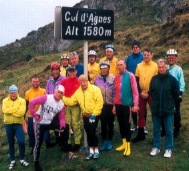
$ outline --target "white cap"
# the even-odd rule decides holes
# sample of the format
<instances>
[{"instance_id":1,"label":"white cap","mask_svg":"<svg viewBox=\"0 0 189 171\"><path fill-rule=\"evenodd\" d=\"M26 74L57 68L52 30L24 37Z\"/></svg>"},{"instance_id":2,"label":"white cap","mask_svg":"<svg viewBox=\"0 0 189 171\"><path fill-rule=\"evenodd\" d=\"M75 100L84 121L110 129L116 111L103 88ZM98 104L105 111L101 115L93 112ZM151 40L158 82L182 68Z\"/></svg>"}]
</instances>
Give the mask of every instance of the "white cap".
<instances>
[{"instance_id":1,"label":"white cap","mask_svg":"<svg viewBox=\"0 0 189 171\"><path fill-rule=\"evenodd\" d=\"M100 68L108 68L106 67L110 68L110 66L108 62L109 61L105 61L101 63L100 64Z\"/></svg>"},{"instance_id":2,"label":"white cap","mask_svg":"<svg viewBox=\"0 0 189 171\"><path fill-rule=\"evenodd\" d=\"M64 86L60 85L58 85L55 89L62 92L63 94L65 90Z\"/></svg>"},{"instance_id":3,"label":"white cap","mask_svg":"<svg viewBox=\"0 0 189 171\"><path fill-rule=\"evenodd\" d=\"M169 49L166 54L168 56L173 55L177 56L177 51L174 49Z\"/></svg>"}]
</instances>

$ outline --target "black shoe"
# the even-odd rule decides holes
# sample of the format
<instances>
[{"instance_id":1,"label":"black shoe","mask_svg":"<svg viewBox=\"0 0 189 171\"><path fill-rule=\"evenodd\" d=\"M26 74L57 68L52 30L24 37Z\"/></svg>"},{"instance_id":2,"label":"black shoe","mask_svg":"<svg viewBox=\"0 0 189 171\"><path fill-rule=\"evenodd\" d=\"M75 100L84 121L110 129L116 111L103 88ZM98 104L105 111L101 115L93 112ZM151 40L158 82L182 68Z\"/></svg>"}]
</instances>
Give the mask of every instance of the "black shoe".
<instances>
[{"instance_id":1,"label":"black shoe","mask_svg":"<svg viewBox=\"0 0 189 171\"><path fill-rule=\"evenodd\" d=\"M65 151L63 149L67 150L64 152L68 151L66 152L73 151L72 145L70 144L66 144L66 146L65 144L63 148L62 146L62 151Z\"/></svg>"},{"instance_id":2,"label":"black shoe","mask_svg":"<svg viewBox=\"0 0 189 171\"><path fill-rule=\"evenodd\" d=\"M35 161L35 171L43 171L42 167L39 165L39 161Z\"/></svg>"},{"instance_id":3,"label":"black shoe","mask_svg":"<svg viewBox=\"0 0 189 171\"><path fill-rule=\"evenodd\" d=\"M133 139L132 140L133 144L134 143L145 140L144 128L138 128L138 132L137 136Z\"/></svg>"},{"instance_id":4,"label":"black shoe","mask_svg":"<svg viewBox=\"0 0 189 171\"><path fill-rule=\"evenodd\" d=\"M50 148L55 146L57 144L55 143L51 143L50 141L46 141L46 148Z\"/></svg>"},{"instance_id":5,"label":"black shoe","mask_svg":"<svg viewBox=\"0 0 189 171\"><path fill-rule=\"evenodd\" d=\"M62 146L61 151L66 152L72 151L72 147L71 144L68 144L66 143Z\"/></svg>"},{"instance_id":6,"label":"black shoe","mask_svg":"<svg viewBox=\"0 0 189 171\"><path fill-rule=\"evenodd\" d=\"M145 136L143 137L139 135L138 137L138 135L133 139L132 140L133 143L137 143L137 142L145 140Z\"/></svg>"},{"instance_id":7,"label":"black shoe","mask_svg":"<svg viewBox=\"0 0 189 171\"><path fill-rule=\"evenodd\" d=\"M73 152L79 151L80 147L80 144L75 144L75 146L73 148Z\"/></svg>"}]
</instances>

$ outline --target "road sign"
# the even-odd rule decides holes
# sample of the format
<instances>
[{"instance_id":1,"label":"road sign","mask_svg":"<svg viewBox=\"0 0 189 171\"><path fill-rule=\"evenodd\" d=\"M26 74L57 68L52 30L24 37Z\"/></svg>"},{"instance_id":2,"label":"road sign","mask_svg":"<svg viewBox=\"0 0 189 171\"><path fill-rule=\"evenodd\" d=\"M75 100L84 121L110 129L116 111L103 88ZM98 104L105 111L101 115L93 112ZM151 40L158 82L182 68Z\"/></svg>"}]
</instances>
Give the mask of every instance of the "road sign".
<instances>
[{"instance_id":1,"label":"road sign","mask_svg":"<svg viewBox=\"0 0 189 171\"><path fill-rule=\"evenodd\" d=\"M111 10L102 10L92 9L80 8L62 7L62 29L61 36L63 39L84 40L113 40L114 38L114 12Z\"/></svg>"}]
</instances>

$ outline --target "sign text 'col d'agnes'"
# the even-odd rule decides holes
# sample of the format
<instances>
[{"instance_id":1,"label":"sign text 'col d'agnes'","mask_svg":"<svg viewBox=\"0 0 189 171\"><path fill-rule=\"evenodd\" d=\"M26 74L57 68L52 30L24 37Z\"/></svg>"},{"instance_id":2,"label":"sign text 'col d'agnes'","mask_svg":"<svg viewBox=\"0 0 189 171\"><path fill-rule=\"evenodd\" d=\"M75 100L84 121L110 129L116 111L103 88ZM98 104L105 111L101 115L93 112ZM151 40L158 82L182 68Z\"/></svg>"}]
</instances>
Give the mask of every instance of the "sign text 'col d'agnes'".
<instances>
[{"instance_id":1,"label":"sign text 'col d'agnes'","mask_svg":"<svg viewBox=\"0 0 189 171\"><path fill-rule=\"evenodd\" d=\"M114 14L112 10L100 10L94 9L78 8L62 7L62 37L63 39L84 40L113 40L114 38Z\"/></svg>"}]
</instances>

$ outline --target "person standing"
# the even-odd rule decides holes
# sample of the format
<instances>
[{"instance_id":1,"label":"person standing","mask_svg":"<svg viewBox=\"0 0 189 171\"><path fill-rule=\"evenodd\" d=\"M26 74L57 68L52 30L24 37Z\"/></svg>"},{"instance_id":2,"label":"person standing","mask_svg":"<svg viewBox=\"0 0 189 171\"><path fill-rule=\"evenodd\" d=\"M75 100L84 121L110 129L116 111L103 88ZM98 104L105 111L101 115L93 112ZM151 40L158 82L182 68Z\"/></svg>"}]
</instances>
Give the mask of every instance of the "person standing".
<instances>
[{"instance_id":1,"label":"person standing","mask_svg":"<svg viewBox=\"0 0 189 171\"><path fill-rule=\"evenodd\" d=\"M153 55L152 51L150 49L146 49L143 51L144 57L143 61L139 64L137 65L136 72L135 74L138 86L139 96L139 107L140 109L138 113L139 114L138 123L138 133L136 137L132 139L132 142L135 143L141 141L145 139L145 135L144 128L146 125L146 118L145 120L146 112L146 108L147 102L149 105L151 110L151 105L152 99L150 95L148 94L150 82L152 77L158 73L158 68L157 63L156 63L152 61Z\"/></svg>"},{"instance_id":2,"label":"person standing","mask_svg":"<svg viewBox=\"0 0 189 171\"><path fill-rule=\"evenodd\" d=\"M21 165L26 167L30 164L24 160L25 154L25 137L24 132L22 126L23 120L24 122L24 117L26 109L26 103L25 99L21 98L18 93L18 89L16 85L11 85L8 90L9 95L7 96L9 97L4 98L2 102L2 110L4 117L4 121L6 134L8 142L9 148L10 161L9 170L10 170L14 168L16 164L15 157L15 137L16 137L19 148L19 149L20 157L19 155Z\"/></svg>"},{"instance_id":3,"label":"person standing","mask_svg":"<svg viewBox=\"0 0 189 171\"><path fill-rule=\"evenodd\" d=\"M71 66L75 66L75 67L77 71L77 77L78 77L84 73L84 68L83 64L79 63L79 57L77 53L76 52L72 52L69 54L70 60L70 64Z\"/></svg>"},{"instance_id":4,"label":"person standing","mask_svg":"<svg viewBox=\"0 0 189 171\"><path fill-rule=\"evenodd\" d=\"M113 148L112 143L113 134L114 128L114 123L115 113L112 112L115 111L114 100L113 102L115 94L114 85L115 76L111 74L109 74L110 65L106 62L102 62L100 65L100 68L101 74L95 79L94 84L100 88L101 90L104 102L102 110L100 117L101 123L101 133L103 141L101 146L100 151L108 150L108 151L112 149Z\"/></svg>"},{"instance_id":5,"label":"person standing","mask_svg":"<svg viewBox=\"0 0 189 171\"><path fill-rule=\"evenodd\" d=\"M28 105L29 103L29 101L32 100L32 99L46 94L46 90L40 87L40 82L38 77L37 76L33 76L31 80L32 87L28 90L25 93L25 98ZM28 109L27 114L27 125L29 140L29 147L33 148L32 149L30 154L33 154L33 150L35 145L35 138L34 129L33 118ZM46 140L44 135L44 139L46 142L46 146L49 147L48 144L49 146L48 141L48 140L47 138ZM39 106L36 106L36 111L38 110Z\"/></svg>"},{"instance_id":6,"label":"person standing","mask_svg":"<svg viewBox=\"0 0 189 171\"><path fill-rule=\"evenodd\" d=\"M66 115L66 121L69 125L70 126L69 130L73 131L74 135L74 147L72 147L72 139L71 132L69 133L68 148L69 151L77 151L80 149L81 137L81 112L80 107L77 103L76 105L72 106L67 105L65 109ZM68 77L62 80L61 85L63 85L65 89L65 93L64 96L67 97L71 97L74 93L79 87L80 86L78 77L76 76L77 72L76 68L74 66L70 66L67 70L68 74Z\"/></svg>"},{"instance_id":7,"label":"person standing","mask_svg":"<svg viewBox=\"0 0 189 171\"><path fill-rule=\"evenodd\" d=\"M96 51L92 50L91 49L88 53L88 59L89 61L88 66L88 70L90 79L90 83L93 84L94 84L94 81L96 77L100 74L100 70L99 65L96 61L97 55Z\"/></svg>"},{"instance_id":8,"label":"person standing","mask_svg":"<svg viewBox=\"0 0 189 171\"><path fill-rule=\"evenodd\" d=\"M68 54L64 54L61 56L60 67L60 75L64 77L68 76L67 75L67 68L71 65L69 63L69 59L70 59Z\"/></svg>"},{"instance_id":9,"label":"person standing","mask_svg":"<svg viewBox=\"0 0 189 171\"><path fill-rule=\"evenodd\" d=\"M61 76L60 71L60 63L56 62L52 62L50 66L51 71L51 75L47 82L46 87L46 94L54 94L54 91L57 86L60 85L61 81L66 77ZM46 143L47 148L50 147L51 147L55 146L57 142L56 140L56 143L51 143L50 133L49 130L46 130L45 135L45 139L47 140ZM54 132L56 137L58 137L58 132Z\"/></svg>"},{"instance_id":10,"label":"person standing","mask_svg":"<svg viewBox=\"0 0 189 171\"><path fill-rule=\"evenodd\" d=\"M72 98L68 98L64 96L63 99L64 103L67 105L73 106L77 104L81 107L81 111L83 118L84 128L86 132L87 136L87 140L89 148L89 154L86 158L86 160L95 159L99 159L98 138L96 134L96 129L98 124L99 116L101 112L103 105L103 98L101 92L101 91L97 86L93 85L88 82L88 76L84 75L80 75L79 79L80 85L80 86L76 91L71 97Z\"/></svg>"},{"instance_id":11,"label":"person standing","mask_svg":"<svg viewBox=\"0 0 189 171\"><path fill-rule=\"evenodd\" d=\"M135 76L136 69L138 64L142 62L143 60L143 55L141 51L141 48L140 41L136 40L134 40L132 44L132 52L128 57L127 56L125 60L126 66L128 71L133 73ZM134 124L132 128L131 126L131 131L136 131L138 129L137 122L137 114L136 112L132 112L132 114L133 124Z\"/></svg>"},{"instance_id":12,"label":"person standing","mask_svg":"<svg viewBox=\"0 0 189 171\"><path fill-rule=\"evenodd\" d=\"M29 102L29 110L33 117L34 117L36 124L36 141L34 151L34 161L35 171L42 171L42 168L39 163L40 153L40 149L42 145L43 141L44 134L46 130L56 129L61 130L62 134L61 133L61 138L64 142L65 147L67 144L69 133L69 126L66 122L64 111L64 104L61 99L62 99L64 92L64 87L61 85L57 85L59 86L56 86L53 94L44 95L33 99ZM36 105L40 105L40 107L36 113L35 107L36 109Z\"/></svg>"},{"instance_id":13,"label":"person standing","mask_svg":"<svg viewBox=\"0 0 189 171\"><path fill-rule=\"evenodd\" d=\"M174 136L176 139L179 135L181 124L181 118L180 109L180 105L182 101L182 94L184 93L185 89L185 83L183 71L181 67L176 64L177 56L177 51L174 49L169 49L166 54L167 56L167 60L169 65L168 70L170 74L176 78L179 83L180 91L179 101L177 101L176 106L176 114L174 116Z\"/></svg>"},{"instance_id":14,"label":"person standing","mask_svg":"<svg viewBox=\"0 0 189 171\"><path fill-rule=\"evenodd\" d=\"M175 109L175 105L178 101L179 95L179 86L178 82L175 77L168 73L167 69L167 61L164 59L159 59L157 63L158 65L158 75L155 75L151 80L149 90L149 94L152 98L152 110L153 132L153 147L151 152L150 153L151 157L156 155L160 152L161 136L161 129L162 121L163 121L165 128L165 150L164 157L169 158L170 158L172 154L173 142L173 125L174 115L176 111Z\"/></svg>"},{"instance_id":15,"label":"person standing","mask_svg":"<svg viewBox=\"0 0 189 171\"><path fill-rule=\"evenodd\" d=\"M117 61L117 66L119 73L120 74L116 76L114 83L115 89L115 96L114 101L115 107L115 111L117 118L123 143L122 145L116 148L116 151L124 151L123 155L126 156L130 156L131 152L130 144L131 136L130 124L130 120L131 106L133 112L138 112L139 108L138 105L139 101L139 97L136 80L134 74L126 70L126 65L124 60L121 59Z\"/></svg>"},{"instance_id":16,"label":"person standing","mask_svg":"<svg viewBox=\"0 0 189 171\"><path fill-rule=\"evenodd\" d=\"M110 74L117 75L118 73L117 66L116 68L117 60L118 60L114 55L115 48L114 45L110 44L109 44L105 46L105 55L104 57L100 59L99 63L101 63L105 61L107 61L109 63L110 67Z\"/></svg>"}]
</instances>

